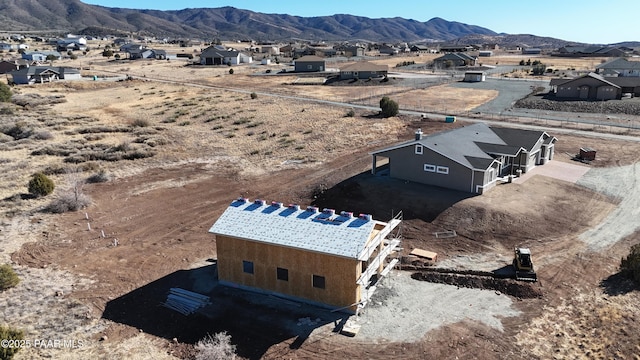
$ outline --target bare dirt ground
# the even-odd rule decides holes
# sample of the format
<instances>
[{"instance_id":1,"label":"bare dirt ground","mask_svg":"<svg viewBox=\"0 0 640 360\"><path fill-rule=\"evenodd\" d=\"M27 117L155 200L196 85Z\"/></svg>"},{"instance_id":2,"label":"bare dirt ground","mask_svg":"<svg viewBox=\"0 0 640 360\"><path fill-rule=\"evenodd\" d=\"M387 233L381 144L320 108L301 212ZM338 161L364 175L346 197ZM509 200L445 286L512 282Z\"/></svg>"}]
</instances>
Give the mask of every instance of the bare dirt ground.
<instances>
[{"instance_id":1,"label":"bare dirt ground","mask_svg":"<svg viewBox=\"0 0 640 360\"><path fill-rule=\"evenodd\" d=\"M365 110L346 118L344 108L259 95L255 100L245 93L137 80L111 83L103 81L22 87L15 90L22 94L63 95L66 102L22 108L10 106L12 114L2 114L2 127L18 124L33 134L21 139L2 137L0 186L2 262L12 262L22 279L20 286L0 294L0 321L25 329L27 338L84 340L81 348L24 349L21 358L183 358L193 355L192 344L209 332L228 331L243 358L502 358L516 355L529 358L634 358L639 352L638 292L616 274L619 261L638 240L636 170L640 145L636 142L561 135L556 146L556 161L569 163L580 147L597 143L598 157L577 184L536 174L522 183L503 184L482 196L470 197L466 194L368 175L370 159L366 152L410 138L418 126L428 134L461 125L403 117L380 119ZM356 338L347 338L332 331L341 317L299 305L266 300L256 305L248 294L213 286L215 239L206 232L228 203L239 195L371 213L383 221L402 209L403 254L416 247L438 252L441 267L490 270L509 265L514 245L530 246L539 272L541 298L521 299L487 290L460 288L410 279L410 272L398 272L384 281L372 305L356 320L364 326ZM112 180L83 188L93 201L87 210L57 215L40 211L50 200L24 198L29 174L46 170L59 185L57 192L65 191L65 167L82 166L86 177L104 169ZM122 64L130 74L206 79L210 84L262 91L278 85L260 77L226 77L225 69L171 70L146 64ZM215 304L202 313L188 318L158 306L172 285L211 294ZM335 95L313 86L297 86L292 92L330 97L349 97L351 92ZM455 238L435 239L433 232L456 230ZM457 103L460 108L492 98L480 96ZM117 161L100 160L104 154L117 155ZM131 154L149 155L129 160ZM430 93L420 93L430 102ZM44 131L51 136L34 136Z\"/></svg>"}]
</instances>

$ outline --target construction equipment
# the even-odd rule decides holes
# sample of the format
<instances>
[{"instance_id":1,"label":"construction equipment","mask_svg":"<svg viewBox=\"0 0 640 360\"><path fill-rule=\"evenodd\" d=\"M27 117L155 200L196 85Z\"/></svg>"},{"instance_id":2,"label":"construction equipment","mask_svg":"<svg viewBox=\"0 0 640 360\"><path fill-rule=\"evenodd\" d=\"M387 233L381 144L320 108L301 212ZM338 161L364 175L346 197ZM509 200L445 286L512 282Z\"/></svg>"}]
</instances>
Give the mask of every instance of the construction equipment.
<instances>
[{"instance_id":1,"label":"construction equipment","mask_svg":"<svg viewBox=\"0 0 640 360\"><path fill-rule=\"evenodd\" d=\"M513 262L514 271L515 269L516 280L523 281L529 281L533 282L537 281L537 275L534 270L533 264L532 262L530 249L526 248L515 248L515 252Z\"/></svg>"}]
</instances>

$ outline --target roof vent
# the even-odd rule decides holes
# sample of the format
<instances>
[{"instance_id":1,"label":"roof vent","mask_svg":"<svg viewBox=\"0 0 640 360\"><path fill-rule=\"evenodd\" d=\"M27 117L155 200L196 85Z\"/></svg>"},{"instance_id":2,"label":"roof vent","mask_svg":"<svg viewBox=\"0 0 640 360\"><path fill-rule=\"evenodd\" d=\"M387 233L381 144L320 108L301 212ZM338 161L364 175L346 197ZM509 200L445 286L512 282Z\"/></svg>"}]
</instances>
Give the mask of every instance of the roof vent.
<instances>
[{"instance_id":1,"label":"roof vent","mask_svg":"<svg viewBox=\"0 0 640 360\"><path fill-rule=\"evenodd\" d=\"M248 198L242 197L243 196L239 197L238 197L236 201L243 202L241 203L246 203L248 202Z\"/></svg>"},{"instance_id":2,"label":"roof vent","mask_svg":"<svg viewBox=\"0 0 640 360\"><path fill-rule=\"evenodd\" d=\"M359 214L359 219L366 221L371 221L371 215L369 214Z\"/></svg>"},{"instance_id":3,"label":"roof vent","mask_svg":"<svg viewBox=\"0 0 640 360\"><path fill-rule=\"evenodd\" d=\"M265 200L257 199L255 199L254 202L254 204L262 206L265 205Z\"/></svg>"},{"instance_id":4,"label":"roof vent","mask_svg":"<svg viewBox=\"0 0 640 360\"><path fill-rule=\"evenodd\" d=\"M289 204L288 207L289 209L297 211L300 210L300 206L297 204Z\"/></svg>"},{"instance_id":5,"label":"roof vent","mask_svg":"<svg viewBox=\"0 0 640 360\"><path fill-rule=\"evenodd\" d=\"M339 214L343 217L349 218L353 218L353 212L352 212L343 211Z\"/></svg>"},{"instance_id":6,"label":"roof vent","mask_svg":"<svg viewBox=\"0 0 640 360\"><path fill-rule=\"evenodd\" d=\"M421 129L418 129L415 133L415 140L421 140L423 135L423 131L422 133Z\"/></svg>"},{"instance_id":7,"label":"roof vent","mask_svg":"<svg viewBox=\"0 0 640 360\"><path fill-rule=\"evenodd\" d=\"M282 202L272 201L271 204L271 206L278 207L276 208L280 208L284 205L283 204Z\"/></svg>"},{"instance_id":8,"label":"roof vent","mask_svg":"<svg viewBox=\"0 0 640 360\"><path fill-rule=\"evenodd\" d=\"M334 209L324 208L323 211L324 214L329 214L327 215L333 216L335 214L335 210Z\"/></svg>"},{"instance_id":9,"label":"roof vent","mask_svg":"<svg viewBox=\"0 0 640 360\"><path fill-rule=\"evenodd\" d=\"M308 206L306 209L306 211L314 213L318 213L319 212L319 208L314 206Z\"/></svg>"}]
</instances>

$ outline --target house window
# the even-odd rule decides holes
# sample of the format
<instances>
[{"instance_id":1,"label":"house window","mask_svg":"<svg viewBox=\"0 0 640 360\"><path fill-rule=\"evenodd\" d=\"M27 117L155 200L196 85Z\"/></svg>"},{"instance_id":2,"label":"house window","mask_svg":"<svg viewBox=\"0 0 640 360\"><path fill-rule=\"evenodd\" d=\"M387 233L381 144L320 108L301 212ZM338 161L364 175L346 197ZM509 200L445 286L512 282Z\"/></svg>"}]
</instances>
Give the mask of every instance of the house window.
<instances>
[{"instance_id":1,"label":"house window","mask_svg":"<svg viewBox=\"0 0 640 360\"><path fill-rule=\"evenodd\" d=\"M415 147L415 154L419 154L422 155L423 153L423 146L420 144L416 144Z\"/></svg>"},{"instance_id":2,"label":"house window","mask_svg":"<svg viewBox=\"0 0 640 360\"><path fill-rule=\"evenodd\" d=\"M428 164L424 164L424 171L429 172L436 172L436 166L434 165Z\"/></svg>"},{"instance_id":3,"label":"house window","mask_svg":"<svg viewBox=\"0 0 640 360\"><path fill-rule=\"evenodd\" d=\"M449 172L449 168L447 167L442 166L438 166L436 172L442 174L448 174Z\"/></svg>"},{"instance_id":4,"label":"house window","mask_svg":"<svg viewBox=\"0 0 640 360\"><path fill-rule=\"evenodd\" d=\"M325 289L325 276L313 275L312 280L312 285L314 288Z\"/></svg>"},{"instance_id":5,"label":"house window","mask_svg":"<svg viewBox=\"0 0 640 360\"><path fill-rule=\"evenodd\" d=\"M288 281L288 269L282 268L277 267L276 271L277 279L279 280Z\"/></svg>"},{"instance_id":6,"label":"house window","mask_svg":"<svg viewBox=\"0 0 640 360\"><path fill-rule=\"evenodd\" d=\"M254 274L254 263L251 261L249 261L243 260L243 272L249 274Z\"/></svg>"}]
</instances>

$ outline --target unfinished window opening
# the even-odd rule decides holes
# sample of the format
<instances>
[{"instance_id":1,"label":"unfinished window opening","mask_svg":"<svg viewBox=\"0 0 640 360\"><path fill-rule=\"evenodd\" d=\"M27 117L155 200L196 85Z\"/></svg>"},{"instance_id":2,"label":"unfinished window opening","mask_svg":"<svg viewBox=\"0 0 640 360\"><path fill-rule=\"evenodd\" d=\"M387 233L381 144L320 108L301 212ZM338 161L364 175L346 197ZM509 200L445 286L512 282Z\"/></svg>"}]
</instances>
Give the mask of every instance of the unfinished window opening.
<instances>
[{"instance_id":1,"label":"unfinished window opening","mask_svg":"<svg viewBox=\"0 0 640 360\"><path fill-rule=\"evenodd\" d=\"M416 144L415 147L415 154L417 154L422 155L423 153L423 146L420 144Z\"/></svg>"},{"instance_id":2,"label":"unfinished window opening","mask_svg":"<svg viewBox=\"0 0 640 360\"><path fill-rule=\"evenodd\" d=\"M449 168L447 167L442 166L438 166L436 172L440 174L448 174L449 172Z\"/></svg>"},{"instance_id":3,"label":"unfinished window opening","mask_svg":"<svg viewBox=\"0 0 640 360\"><path fill-rule=\"evenodd\" d=\"M254 274L254 263L251 261L249 261L243 260L243 272L249 274Z\"/></svg>"},{"instance_id":4,"label":"unfinished window opening","mask_svg":"<svg viewBox=\"0 0 640 360\"><path fill-rule=\"evenodd\" d=\"M288 281L288 269L277 267L276 271L277 279L280 280L284 281Z\"/></svg>"},{"instance_id":5,"label":"unfinished window opening","mask_svg":"<svg viewBox=\"0 0 640 360\"><path fill-rule=\"evenodd\" d=\"M325 276L313 275L312 282L312 284L314 288L325 289Z\"/></svg>"}]
</instances>

